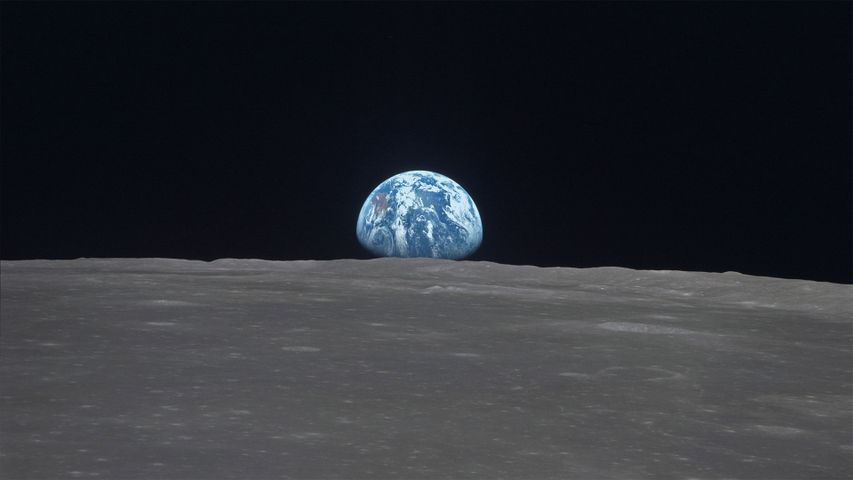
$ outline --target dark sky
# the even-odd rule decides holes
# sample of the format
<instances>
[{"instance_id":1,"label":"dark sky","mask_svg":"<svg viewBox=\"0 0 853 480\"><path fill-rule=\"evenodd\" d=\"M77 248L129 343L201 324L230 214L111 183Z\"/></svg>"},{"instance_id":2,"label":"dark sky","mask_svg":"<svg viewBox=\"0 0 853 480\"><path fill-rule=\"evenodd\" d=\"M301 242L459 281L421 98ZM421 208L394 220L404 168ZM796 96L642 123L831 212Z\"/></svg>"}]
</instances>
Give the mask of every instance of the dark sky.
<instances>
[{"instance_id":1,"label":"dark sky","mask_svg":"<svg viewBox=\"0 0 853 480\"><path fill-rule=\"evenodd\" d=\"M359 207L377 183L396 173L413 169L435 170L461 183L476 201L484 222L484 244L471 259L550 266L599 266L741 272L759 275L850 282L853 269L851 131L851 7L848 2L516 3L88 3L2 2L2 258L142 257L307 259L370 258L354 237Z\"/></svg>"}]
</instances>

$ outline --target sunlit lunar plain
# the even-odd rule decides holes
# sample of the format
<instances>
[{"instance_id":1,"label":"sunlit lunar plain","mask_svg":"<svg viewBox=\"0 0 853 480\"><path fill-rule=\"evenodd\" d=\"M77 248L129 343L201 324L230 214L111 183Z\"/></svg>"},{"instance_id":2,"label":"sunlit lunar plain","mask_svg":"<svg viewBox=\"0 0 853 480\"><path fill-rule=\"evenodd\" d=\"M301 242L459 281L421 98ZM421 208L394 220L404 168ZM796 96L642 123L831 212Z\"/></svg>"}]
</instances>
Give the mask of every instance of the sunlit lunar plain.
<instances>
[{"instance_id":1,"label":"sunlit lunar plain","mask_svg":"<svg viewBox=\"0 0 853 480\"><path fill-rule=\"evenodd\" d=\"M70 261L5 261L0 264L0 474L5 478L422 478L621 478L770 479L853 478L853 286L716 273L527 267L426 259L396 259L278 262L254 260L81 259Z\"/></svg>"}]
</instances>

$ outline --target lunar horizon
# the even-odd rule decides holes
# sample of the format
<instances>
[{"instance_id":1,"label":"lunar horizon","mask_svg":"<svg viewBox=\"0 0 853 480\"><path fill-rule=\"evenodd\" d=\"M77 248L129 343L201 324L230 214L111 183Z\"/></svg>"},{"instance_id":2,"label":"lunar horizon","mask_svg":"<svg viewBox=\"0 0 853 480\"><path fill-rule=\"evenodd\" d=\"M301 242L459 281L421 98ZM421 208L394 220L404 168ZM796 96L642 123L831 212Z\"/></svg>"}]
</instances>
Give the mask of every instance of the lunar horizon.
<instances>
[{"instance_id":1,"label":"lunar horizon","mask_svg":"<svg viewBox=\"0 0 853 480\"><path fill-rule=\"evenodd\" d=\"M283 261L223 259L209 262L153 258L2 261L0 265L0 470L5 478L688 478L700 479L849 478L853 475L853 321L850 316L853 286L725 273L632 270L623 268L545 268L474 261L387 258L370 260Z\"/></svg>"}]
</instances>

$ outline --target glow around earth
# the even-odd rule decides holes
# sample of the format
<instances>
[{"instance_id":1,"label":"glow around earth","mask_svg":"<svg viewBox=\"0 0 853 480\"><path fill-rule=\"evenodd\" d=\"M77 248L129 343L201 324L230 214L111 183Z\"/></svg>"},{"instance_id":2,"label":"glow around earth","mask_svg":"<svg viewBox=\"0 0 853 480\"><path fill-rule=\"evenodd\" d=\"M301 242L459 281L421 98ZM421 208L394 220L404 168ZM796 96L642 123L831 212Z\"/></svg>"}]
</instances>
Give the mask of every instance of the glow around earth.
<instances>
[{"instance_id":1,"label":"glow around earth","mask_svg":"<svg viewBox=\"0 0 853 480\"><path fill-rule=\"evenodd\" d=\"M408 171L389 178L376 187L363 204L357 222L356 231L359 242L367 249L378 256L411 257L425 257L455 259L463 258L473 253L482 242L483 230L481 219L475 203L470 196L458 183L443 175L428 171Z\"/></svg>"}]
</instances>

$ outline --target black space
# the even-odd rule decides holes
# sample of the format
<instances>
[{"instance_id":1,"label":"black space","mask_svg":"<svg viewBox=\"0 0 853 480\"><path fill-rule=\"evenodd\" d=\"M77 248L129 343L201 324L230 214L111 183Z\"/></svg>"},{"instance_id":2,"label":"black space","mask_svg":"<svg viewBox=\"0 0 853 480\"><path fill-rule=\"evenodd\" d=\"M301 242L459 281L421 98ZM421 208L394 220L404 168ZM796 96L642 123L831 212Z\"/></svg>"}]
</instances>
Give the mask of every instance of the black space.
<instances>
[{"instance_id":1,"label":"black space","mask_svg":"<svg viewBox=\"0 0 853 480\"><path fill-rule=\"evenodd\" d=\"M355 238L355 222L362 203L377 184L395 173L413 169L435 170L461 183L477 203L484 222L484 244L471 259L548 266L600 266L717 271L844 282L853 281L851 169L851 6L849 2L645 3L88 3L2 2L2 258L142 257L307 259L370 258Z\"/></svg>"}]
</instances>

